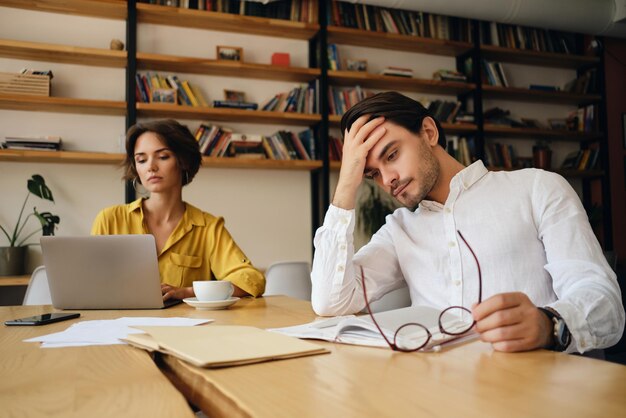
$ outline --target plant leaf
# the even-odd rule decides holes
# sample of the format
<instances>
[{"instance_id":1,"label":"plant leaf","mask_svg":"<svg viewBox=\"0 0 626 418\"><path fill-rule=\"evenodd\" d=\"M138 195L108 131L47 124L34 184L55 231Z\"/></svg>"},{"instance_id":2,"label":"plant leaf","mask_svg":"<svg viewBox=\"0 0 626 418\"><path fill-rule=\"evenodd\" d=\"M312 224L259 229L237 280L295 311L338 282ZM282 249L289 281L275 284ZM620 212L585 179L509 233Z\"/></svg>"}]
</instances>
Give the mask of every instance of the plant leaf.
<instances>
[{"instance_id":1,"label":"plant leaf","mask_svg":"<svg viewBox=\"0 0 626 418\"><path fill-rule=\"evenodd\" d=\"M44 178L40 175L36 174L31 176L33 177L27 181L27 185L29 192L43 199L48 200L54 202L53 196L51 190L46 186Z\"/></svg>"},{"instance_id":2,"label":"plant leaf","mask_svg":"<svg viewBox=\"0 0 626 418\"><path fill-rule=\"evenodd\" d=\"M60 223L60 219L58 216L54 215L49 212L38 213L34 207L34 213L37 218L40 222L42 227L42 232L44 236L53 235L55 230L56 225Z\"/></svg>"}]
</instances>

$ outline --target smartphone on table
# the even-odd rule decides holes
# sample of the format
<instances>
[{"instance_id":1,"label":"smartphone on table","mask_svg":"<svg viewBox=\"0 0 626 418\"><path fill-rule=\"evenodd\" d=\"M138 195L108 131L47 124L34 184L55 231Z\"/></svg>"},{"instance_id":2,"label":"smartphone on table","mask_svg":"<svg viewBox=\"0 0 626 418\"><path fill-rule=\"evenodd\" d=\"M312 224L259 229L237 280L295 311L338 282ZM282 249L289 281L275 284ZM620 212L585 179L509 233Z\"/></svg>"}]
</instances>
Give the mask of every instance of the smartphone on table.
<instances>
[{"instance_id":1,"label":"smartphone on table","mask_svg":"<svg viewBox=\"0 0 626 418\"><path fill-rule=\"evenodd\" d=\"M38 315L22 318L5 321L5 325L10 326L40 325L43 325L56 322L72 319L80 317L80 313L50 313L46 314Z\"/></svg>"}]
</instances>

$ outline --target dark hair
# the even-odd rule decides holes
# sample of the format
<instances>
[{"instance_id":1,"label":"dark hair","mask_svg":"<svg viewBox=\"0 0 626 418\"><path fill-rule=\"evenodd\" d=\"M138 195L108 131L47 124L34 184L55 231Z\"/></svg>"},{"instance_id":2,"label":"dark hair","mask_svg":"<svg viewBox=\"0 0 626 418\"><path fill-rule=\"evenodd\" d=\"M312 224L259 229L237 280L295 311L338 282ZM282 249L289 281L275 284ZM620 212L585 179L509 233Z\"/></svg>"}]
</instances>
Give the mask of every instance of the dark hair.
<instances>
[{"instance_id":1,"label":"dark hair","mask_svg":"<svg viewBox=\"0 0 626 418\"><path fill-rule=\"evenodd\" d=\"M153 132L161 139L174 154L182 171L182 182L183 186L190 183L198 171L202 161L202 157L198 143L187 127L174 120L160 120L144 123L138 123L129 128L126 135L126 157L124 163L125 173L123 177L126 180L132 180L138 177L135 164L134 152L136 143L139 136L146 132Z\"/></svg>"},{"instance_id":2,"label":"dark hair","mask_svg":"<svg viewBox=\"0 0 626 418\"><path fill-rule=\"evenodd\" d=\"M445 149L447 144L444 132L439 121L420 103L397 92L390 91L376 94L363 100L352 107L344 114L341 120L341 131L343 136L347 128L349 130L354 122L360 117L364 115L370 115L370 120L382 115L387 120L416 134L421 131L423 119L428 116L434 120L439 133L438 144Z\"/></svg>"}]
</instances>

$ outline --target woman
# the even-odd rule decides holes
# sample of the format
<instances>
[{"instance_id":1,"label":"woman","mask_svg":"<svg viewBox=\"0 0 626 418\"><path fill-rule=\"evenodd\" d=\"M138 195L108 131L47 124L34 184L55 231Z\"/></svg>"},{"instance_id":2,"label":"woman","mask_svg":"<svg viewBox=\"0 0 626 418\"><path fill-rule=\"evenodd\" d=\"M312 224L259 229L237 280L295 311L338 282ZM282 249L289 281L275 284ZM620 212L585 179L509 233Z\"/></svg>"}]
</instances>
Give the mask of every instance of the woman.
<instances>
[{"instance_id":1,"label":"woman","mask_svg":"<svg viewBox=\"0 0 626 418\"><path fill-rule=\"evenodd\" d=\"M202 159L197 141L186 127L173 120L164 120L135 125L128 130L126 137L125 180L132 180L135 188L139 182L150 194L149 198L141 198L129 204L115 206L105 209L98 214L92 227L92 235L121 234L152 234L155 239L164 300L171 298L181 299L195 296L192 287L193 280L228 280L235 286L234 296L260 296L265 289L265 279L262 273L256 269L237 245L225 227L223 218L210 215L183 201L182 196L182 187L190 183L198 171Z\"/></svg>"}]
</instances>

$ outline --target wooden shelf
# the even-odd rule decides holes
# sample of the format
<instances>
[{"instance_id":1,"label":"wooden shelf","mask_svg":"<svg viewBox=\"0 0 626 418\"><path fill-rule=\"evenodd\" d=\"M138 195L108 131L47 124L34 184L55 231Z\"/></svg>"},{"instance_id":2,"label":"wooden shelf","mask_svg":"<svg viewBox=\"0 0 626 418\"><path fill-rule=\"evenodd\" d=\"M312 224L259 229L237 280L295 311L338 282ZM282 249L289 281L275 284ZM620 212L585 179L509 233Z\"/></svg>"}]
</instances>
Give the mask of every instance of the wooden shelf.
<instances>
[{"instance_id":1,"label":"wooden shelf","mask_svg":"<svg viewBox=\"0 0 626 418\"><path fill-rule=\"evenodd\" d=\"M518 128L489 124L485 124L484 129L485 136L494 136L514 138L547 139L562 141L572 141L576 142L593 141L599 141L603 139L603 133L593 133L572 131L529 128Z\"/></svg>"},{"instance_id":2,"label":"wooden shelf","mask_svg":"<svg viewBox=\"0 0 626 418\"><path fill-rule=\"evenodd\" d=\"M476 84L469 83L410 78L372 74L364 72L348 71L328 71L329 84L343 86L351 86L358 85L362 87L390 90L410 91L427 93L456 95L466 93L474 89Z\"/></svg>"},{"instance_id":3,"label":"wooden shelf","mask_svg":"<svg viewBox=\"0 0 626 418\"><path fill-rule=\"evenodd\" d=\"M471 50L473 46L469 43L465 42L435 39L404 35L388 33L367 31L358 29L333 26L328 26L328 43L346 44L365 47L423 53L436 55L453 56L458 56Z\"/></svg>"},{"instance_id":4,"label":"wooden shelf","mask_svg":"<svg viewBox=\"0 0 626 418\"><path fill-rule=\"evenodd\" d=\"M314 80L320 76L320 70L313 68L285 67L262 64L256 64L231 61L154 54L137 52L137 64L139 69L187 73L215 75L236 77L285 81L306 82Z\"/></svg>"},{"instance_id":5,"label":"wooden shelf","mask_svg":"<svg viewBox=\"0 0 626 418\"><path fill-rule=\"evenodd\" d=\"M280 19L270 19L266 18L196 10L138 3L137 8L137 16L139 22L210 30L231 32L309 40L319 31L319 25Z\"/></svg>"},{"instance_id":6,"label":"wooden shelf","mask_svg":"<svg viewBox=\"0 0 626 418\"><path fill-rule=\"evenodd\" d=\"M562 68L570 68L575 69L586 66L598 64L601 60L597 57L558 53L542 52L508 48L490 45L481 45L481 52L484 59L491 61L495 61L506 62L516 64L535 65Z\"/></svg>"},{"instance_id":7,"label":"wooden shelf","mask_svg":"<svg viewBox=\"0 0 626 418\"><path fill-rule=\"evenodd\" d=\"M121 101L96 100L56 97L0 94L0 109L37 111L83 114L110 115L126 115L126 103Z\"/></svg>"},{"instance_id":8,"label":"wooden shelf","mask_svg":"<svg viewBox=\"0 0 626 418\"><path fill-rule=\"evenodd\" d=\"M51 163L72 164L94 164L117 165L121 164L125 156L123 153L108 153L77 151L47 151L25 150L0 149L0 161L19 162ZM305 171L310 171L318 169L322 167L322 161L282 160L263 160L236 158L226 158L208 157L204 156L202 167L219 168L271 169Z\"/></svg>"},{"instance_id":9,"label":"wooden shelf","mask_svg":"<svg viewBox=\"0 0 626 418\"><path fill-rule=\"evenodd\" d=\"M118 20L125 20L127 16L127 5L125 0L65 0L61 1L47 0L0 0L0 6L19 8L44 12L49 12L74 15L88 16L113 19Z\"/></svg>"},{"instance_id":10,"label":"wooden shelf","mask_svg":"<svg viewBox=\"0 0 626 418\"><path fill-rule=\"evenodd\" d=\"M602 96L593 94L582 94L560 91L551 91L535 90L511 87L505 87L485 85L483 88L483 97L489 99L499 99L520 101L529 102L562 104L583 105L601 101Z\"/></svg>"},{"instance_id":11,"label":"wooden shelf","mask_svg":"<svg viewBox=\"0 0 626 418\"><path fill-rule=\"evenodd\" d=\"M19 41L0 39L0 56L9 58L24 59L40 61L77 64L82 65L121 68L126 68L127 56L126 51L115 51L103 49L78 47L34 42Z\"/></svg>"},{"instance_id":12,"label":"wooden shelf","mask_svg":"<svg viewBox=\"0 0 626 418\"><path fill-rule=\"evenodd\" d=\"M0 152L0 161L28 162L47 163L89 164L120 164L124 158L124 154L120 153L106 153L94 152L72 151L47 151L25 150L2 149Z\"/></svg>"},{"instance_id":13,"label":"wooden shelf","mask_svg":"<svg viewBox=\"0 0 626 418\"><path fill-rule=\"evenodd\" d=\"M138 115L144 117L167 117L187 119L198 119L214 121L224 121L246 123L277 124L286 125L312 126L320 122L321 118L319 114L310 114L279 112L257 111L239 109L204 107L195 107L170 104L156 103L137 103L137 107Z\"/></svg>"},{"instance_id":14,"label":"wooden shelf","mask_svg":"<svg viewBox=\"0 0 626 418\"><path fill-rule=\"evenodd\" d=\"M222 168L264 169L292 170L303 171L310 171L318 169L322 167L322 162L317 160L303 161L305 160L282 160L260 159L230 158L207 157L203 157L203 167Z\"/></svg>"},{"instance_id":15,"label":"wooden shelf","mask_svg":"<svg viewBox=\"0 0 626 418\"><path fill-rule=\"evenodd\" d=\"M30 275L25 275L21 276L0 276L0 287L5 286L27 286L29 283L30 279Z\"/></svg>"},{"instance_id":16,"label":"wooden shelf","mask_svg":"<svg viewBox=\"0 0 626 418\"><path fill-rule=\"evenodd\" d=\"M475 124L465 123L441 123L442 127L446 133L465 134L475 133L477 131L477 127ZM339 115L329 115L329 124L333 127L340 127L341 116Z\"/></svg>"}]
</instances>

